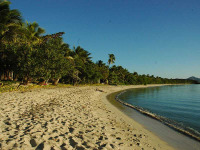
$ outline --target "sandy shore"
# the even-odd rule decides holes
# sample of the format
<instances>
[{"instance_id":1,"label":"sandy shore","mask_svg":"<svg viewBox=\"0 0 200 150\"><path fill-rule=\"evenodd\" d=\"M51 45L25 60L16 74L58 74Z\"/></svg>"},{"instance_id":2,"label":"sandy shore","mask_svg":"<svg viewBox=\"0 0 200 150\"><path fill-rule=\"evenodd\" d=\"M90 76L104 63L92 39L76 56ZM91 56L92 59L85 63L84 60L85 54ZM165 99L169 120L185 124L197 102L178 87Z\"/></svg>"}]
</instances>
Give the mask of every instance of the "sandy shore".
<instances>
[{"instance_id":1,"label":"sandy shore","mask_svg":"<svg viewBox=\"0 0 200 150\"><path fill-rule=\"evenodd\" d=\"M130 88L148 87L146 86L86 86L84 87L76 87L47 89L39 89L26 92L20 92L4 93L0 94L0 149L4 150L13 149L19 149L30 150L34 149L41 150L55 150L59 149L66 150L64 149L70 150L75 149L80 150L89 149L93 150L104 149L137 150L148 149L146 150L152 149L169 150L174 148L171 147L141 125L128 117L111 104L109 102L106 98L107 94Z\"/></svg>"}]
</instances>

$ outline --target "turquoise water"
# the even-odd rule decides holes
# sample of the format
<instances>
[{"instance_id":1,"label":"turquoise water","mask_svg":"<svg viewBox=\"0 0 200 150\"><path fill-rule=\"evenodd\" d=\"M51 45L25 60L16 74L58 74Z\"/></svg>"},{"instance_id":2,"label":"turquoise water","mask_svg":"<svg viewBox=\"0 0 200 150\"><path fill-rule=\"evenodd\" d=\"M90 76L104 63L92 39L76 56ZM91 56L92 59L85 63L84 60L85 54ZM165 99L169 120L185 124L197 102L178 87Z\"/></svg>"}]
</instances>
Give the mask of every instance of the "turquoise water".
<instances>
[{"instance_id":1,"label":"turquoise water","mask_svg":"<svg viewBox=\"0 0 200 150\"><path fill-rule=\"evenodd\" d=\"M198 137L200 137L200 85L179 85L173 86L175 85L171 86L153 87L148 88L136 89L131 89L118 96L118 98L122 101L127 103L138 107L144 110L152 113L156 115L156 116L160 116L165 118L163 121L169 122L177 127L185 130Z\"/></svg>"}]
</instances>

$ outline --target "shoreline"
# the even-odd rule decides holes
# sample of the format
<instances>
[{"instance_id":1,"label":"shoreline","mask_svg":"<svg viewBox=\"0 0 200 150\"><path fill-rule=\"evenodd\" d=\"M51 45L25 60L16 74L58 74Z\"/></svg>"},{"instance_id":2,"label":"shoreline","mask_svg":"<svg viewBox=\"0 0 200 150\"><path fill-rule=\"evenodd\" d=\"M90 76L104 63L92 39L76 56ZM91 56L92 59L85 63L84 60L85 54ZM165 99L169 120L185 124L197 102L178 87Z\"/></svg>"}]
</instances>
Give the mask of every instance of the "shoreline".
<instances>
[{"instance_id":1,"label":"shoreline","mask_svg":"<svg viewBox=\"0 0 200 150\"><path fill-rule=\"evenodd\" d=\"M52 149L87 149L91 150L98 149L123 149L130 150L134 149L137 150L146 149L169 150L174 149L157 136L142 125L126 115L110 103L107 99L107 95L115 92L132 88L137 88L153 86L161 86L159 85L150 85L144 86L139 85L133 86L95 86L73 87L46 89L39 89L22 92L0 93L0 150L11 149L28 149L32 150L37 148Z\"/></svg>"},{"instance_id":2,"label":"shoreline","mask_svg":"<svg viewBox=\"0 0 200 150\"><path fill-rule=\"evenodd\" d=\"M183 131L182 130L168 124L163 123L162 120L161 121L159 117L158 119L155 115L140 109L130 104L124 102L117 98L119 96L117 95L123 94L126 90L130 90L128 89L124 90L122 90L112 94L108 95L108 101L115 107L119 109L119 111L121 111L132 119L136 121L142 125L148 130L152 132L162 140L167 142L168 144L177 149L186 150L192 150L190 149L198 150L200 149L199 146L200 148L199 138L188 135ZM163 135L163 133L151 128L147 127L149 124L150 123L154 122L160 130L168 130L167 136ZM123 107L120 105L122 105L130 109L131 110L128 110L133 112L128 112L125 107L124 110L120 107ZM172 143L172 139L176 141ZM142 122L141 119L144 119ZM146 87L142 87L140 88L144 88ZM131 114L129 113L133 113L133 115ZM154 86L149 86L152 87ZM174 136L173 138L171 137Z\"/></svg>"},{"instance_id":3,"label":"shoreline","mask_svg":"<svg viewBox=\"0 0 200 150\"><path fill-rule=\"evenodd\" d=\"M154 134L155 133L147 129L146 128L146 127L137 121L136 121L125 113L124 111L123 113L123 109L126 109L125 106L114 100L116 95L124 91L129 89L140 88L145 88L159 86L172 85L170 84L156 84L154 85L140 85L132 86L123 89L112 92L113 93L106 94L106 96L104 96L103 101L107 106L107 107L113 111L118 115L118 119L120 120L124 120L129 126L131 126L135 127L141 131L141 130L147 134L152 139L151 144L157 144L160 146L155 149L164 149L169 150L174 149L171 145L158 137L158 136Z\"/></svg>"},{"instance_id":4,"label":"shoreline","mask_svg":"<svg viewBox=\"0 0 200 150\"><path fill-rule=\"evenodd\" d=\"M151 118L159 121L165 125L177 131L178 132L179 132L199 142L200 142L200 137L197 136L190 133L190 132L183 129L179 128L172 124L164 121L164 120L162 116L158 116L143 109L133 105L129 104L125 102L124 102L117 97L125 92L125 91L123 92L122 90L122 92L117 95L116 94L115 100L122 104L135 110L142 114L147 116Z\"/></svg>"}]
</instances>

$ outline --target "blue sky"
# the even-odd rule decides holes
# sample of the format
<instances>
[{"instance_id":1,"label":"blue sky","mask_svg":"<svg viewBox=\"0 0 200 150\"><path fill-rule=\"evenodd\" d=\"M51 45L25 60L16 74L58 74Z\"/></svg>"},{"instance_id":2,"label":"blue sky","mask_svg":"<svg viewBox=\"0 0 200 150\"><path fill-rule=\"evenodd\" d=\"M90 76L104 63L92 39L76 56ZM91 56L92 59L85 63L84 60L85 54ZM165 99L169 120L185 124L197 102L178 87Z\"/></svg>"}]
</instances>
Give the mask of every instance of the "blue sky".
<instances>
[{"instance_id":1,"label":"blue sky","mask_svg":"<svg viewBox=\"0 0 200 150\"><path fill-rule=\"evenodd\" d=\"M64 41L73 46L80 46L92 53L93 61L102 60L107 63L108 58L108 54L113 53L116 57L116 65L120 65L126 68L131 72L137 71L140 74L147 74L170 78L186 78L192 76L200 77L200 0L12 0L11 8L20 10L25 20L32 22L37 21L41 27L46 28L46 33L48 34L65 31Z\"/></svg>"}]
</instances>

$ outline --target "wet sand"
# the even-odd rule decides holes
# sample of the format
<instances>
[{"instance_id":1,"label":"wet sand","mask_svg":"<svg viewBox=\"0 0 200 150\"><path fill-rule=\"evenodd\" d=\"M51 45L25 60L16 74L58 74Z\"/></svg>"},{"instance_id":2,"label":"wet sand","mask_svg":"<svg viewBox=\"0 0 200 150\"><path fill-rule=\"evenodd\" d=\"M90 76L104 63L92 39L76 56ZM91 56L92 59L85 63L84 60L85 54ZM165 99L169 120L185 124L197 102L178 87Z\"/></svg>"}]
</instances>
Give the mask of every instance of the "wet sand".
<instances>
[{"instance_id":1,"label":"wet sand","mask_svg":"<svg viewBox=\"0 0 200 150\"><path fill-rule=\"evenodd\" d=\"M118 92L108 95L109 102L116 106L119 110L123 112L128 116L142 125L147 129L152 132L164 141L166 141L171 146L175 148L175 149L184 150L200 150L200 142L188 136L184 135L165 125L159 121L151 118L150 117L143 114L134 109L123 105L117 101L116 102L115 97L123 91L119 92Z\"/></svg>"},{"instance_id":2,"label":"wet sand","mask_svg":"<svg viewBox=\"0 0 200 150\"><path fill-rule=\"evenodd\" d=\"M126 115L108 101L106 96L112 93L130 88L135 88L146 87L148 86L86 86L84 87L75 87L46 89L37 89L25 92L18 92L4 93L0 94L0 149L5 150L11 149L30 150L36 149L39 150L56 150L60 149L65 150L65 149L70 150L74 149L81 150L87 149L92 150L104 149L113 150L113 149L128 150L154 149L165 150L174 149L154 134L143 127L143 126Z\"/></svg>"}]
</instances>

